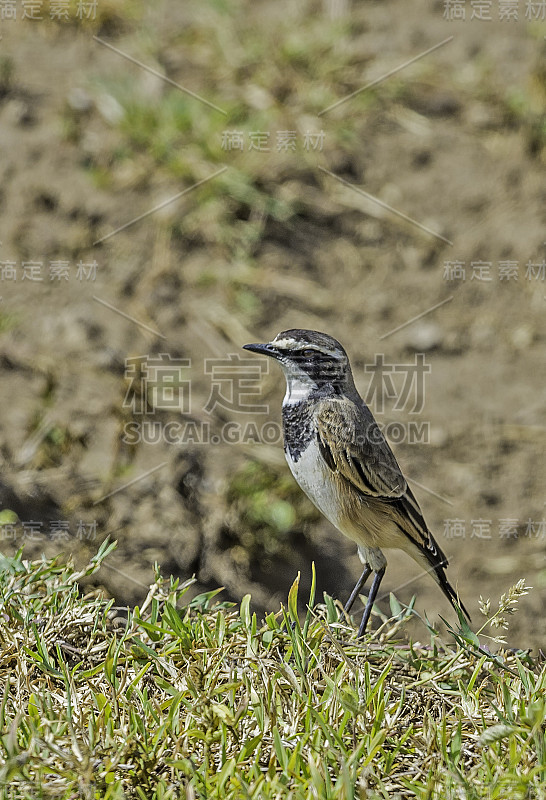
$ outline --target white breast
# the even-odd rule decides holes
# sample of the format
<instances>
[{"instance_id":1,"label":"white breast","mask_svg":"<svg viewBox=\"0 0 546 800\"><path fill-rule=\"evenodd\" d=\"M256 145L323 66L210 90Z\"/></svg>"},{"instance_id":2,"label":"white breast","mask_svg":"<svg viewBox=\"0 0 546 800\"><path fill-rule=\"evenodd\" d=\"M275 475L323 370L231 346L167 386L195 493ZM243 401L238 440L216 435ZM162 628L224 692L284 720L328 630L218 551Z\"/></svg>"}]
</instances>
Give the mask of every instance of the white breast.
<instances>
[{"instance_id":1,"label":"white breast","mask_svg":"<svg viewBox=\"0 0 546 800\"><path fill-rule=\"evenodd\" d=\"M312 439L310 443L295 463L289 452L285 451L287 462L294 477L300 486L309 498L332 524L339 528L339 501L337 495L337 490L329 469L320 453L316 440Z\"/></svg>"},{"instance_id":2,"label":"white breast","mask_svg":"<svg viewBox=\"0 0 546 800\"><path fill-rule=\"evenodd\" d=\"M286 458L292 473L300 486L313 503L338 530L357 544L366 555L365 560L372 565L381 562L384 566L384 559L379 548L402 548L415 558L415 547L408 538L403 535L393 519L386 513L382 513L371 501L355 505L353 510L356 514L356 519L341 518L342 501L339 495L339 483L332 479L332 473L320 453L316 440L313 438L308 446L296 462L291 458L290 453L286 451Z\"/></svg>"}]
</instances>

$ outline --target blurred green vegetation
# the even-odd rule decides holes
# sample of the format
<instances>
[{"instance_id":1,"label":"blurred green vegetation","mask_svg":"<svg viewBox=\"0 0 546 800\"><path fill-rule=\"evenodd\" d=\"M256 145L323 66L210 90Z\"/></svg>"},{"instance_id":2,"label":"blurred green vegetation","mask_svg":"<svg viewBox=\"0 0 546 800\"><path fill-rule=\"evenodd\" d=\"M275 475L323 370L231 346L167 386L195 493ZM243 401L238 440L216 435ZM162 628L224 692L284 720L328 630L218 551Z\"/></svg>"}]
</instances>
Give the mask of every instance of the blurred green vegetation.
<instances>
[{"instance_id":1,"label":"blurred green vegetation","mask_svg":"<svg viewBox=\"0 0 546 800\"><path fill-rule=\"evenodd\" d=\"M226 500L229 510L228 523L229 533L246 551L250 563L263 561L272 556L289 557L293 545L290 540L295 536L302 534L310 523L319 519L320 515L301 491L286 469L277 470L255 461L250 461L235 473L229 483L226 494Z\"/></svg>"}]
</instances>

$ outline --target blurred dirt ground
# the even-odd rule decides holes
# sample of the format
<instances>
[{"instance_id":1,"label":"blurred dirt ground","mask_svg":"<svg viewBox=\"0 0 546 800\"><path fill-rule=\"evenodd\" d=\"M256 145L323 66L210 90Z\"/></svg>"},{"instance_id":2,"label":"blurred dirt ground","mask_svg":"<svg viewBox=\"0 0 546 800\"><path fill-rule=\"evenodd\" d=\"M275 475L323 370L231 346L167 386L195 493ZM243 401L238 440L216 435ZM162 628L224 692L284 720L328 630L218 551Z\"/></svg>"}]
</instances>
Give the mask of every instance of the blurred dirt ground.
<instances>
[{"instance_id":1,"label":"blurred dirt ground","mask_svg":"<svg viewBox=\"0 0 546 800\"><path fill-rule=\"evenodd\" d=\"M357 383L386 430L450 564L450 576L478 624L478 596L497 598L522 576L532 588L510 626L510 645L544 648L546 583L545 463L546 155L546 26L538 5L519 1L502 20L499 2L483 3L492 19L473 18L472 4L381 2L161 2L142 4L99 1L80 18L74 2L63 19L51 20L55 4L41 3L41 19L6 17L0 20L0 212L0 346L2 551L12 552L23 543L28 557L64 551L83 561L109 533L120 544L100 576L103 588L122 603L141 603L158 561L164 574L198 577L195 592L222 586L234 601L251 591L256 611L276 610L300 569L303 598L309 585L311 559L316 561L319 588L345 600L360 567L355 551L309 505L291 479L275 434L284 387L273 367L245 394L233 396L215 372L248 341L265 340L286 327L323 329L341 340L352 358ZM433 582L402 554L391 553L384 585L406 603L417 592L417 609L436 623L451 612ZM142 380L142 370L165 361L165 353L186 371L174 390L192 389L183 409L168 408ZM406 402L388 396L389 380L407 376L421 353L425 358L423 407L415 411L415 383ZM149 442L122 441L144 421L149 424ZM399 434L416 421L427 434L413 443ZM185 426L181 443L166 440L172 422ZM465 10L465 19L449 20L454 4ZM267 403L265 415L244 406ZM139 222L107 236L141 214ZM379 381L381 357L388 377Z\"/></svg>"}]
</instances>

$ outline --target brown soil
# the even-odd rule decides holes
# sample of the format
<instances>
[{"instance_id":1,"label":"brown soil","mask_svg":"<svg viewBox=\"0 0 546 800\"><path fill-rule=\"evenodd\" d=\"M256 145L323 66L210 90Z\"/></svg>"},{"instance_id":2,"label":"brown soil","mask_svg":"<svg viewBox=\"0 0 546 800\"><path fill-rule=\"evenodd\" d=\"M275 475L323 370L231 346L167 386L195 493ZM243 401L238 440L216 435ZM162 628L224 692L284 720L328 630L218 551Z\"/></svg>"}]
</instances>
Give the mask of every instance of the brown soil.
<instances>
[{"instance_id":1,"label":"brown soil","mask_svg":"<svg viewBox=\"0 0 546 800\"><path fill-rule=\"evenodd\" d=\"M158 561L164 574L198 578L193 592L226 586L225 597L236 600L251 591L256 611L276 610L300 569L303 597L308 590L311 560L316 561L318 588L345 599L361 568L353 546L316 515L291 481L279 442L122 443L124 425L142 419L126 404L126 359L144 355L191 359L191 409L181 419L210 425L211 436L221 436L225 423L278 422L284 387L272 366L252 400L269 404L267 415L224 407L206 411L212 383L204 359L224 359L246 342L267 339L286 327L307 327L327 331L342 341L352 358L357 383L366 395L378 354L403 370L422 352L429 366L422 410L369 399L380 423L428 423L429 441L392 443L434 533L450 559L450 576L478 623L478 597L497 598L521 577L533 588L510 625L509 642L517 647L544 647L546 586L545 399L546 191L544 22L523 19L499 21L497 4L492 4L492 21L467 20L448 22L442 3L363 3L349 9L350 23L327 20L318 31L340 24L339 48L326 46L324 60L306 60L318 19L337 4L242 3L222 12L218 4L160 2L152 10L102 0L94 23L3 20L0 57L1 219L0 346L2 471L0 501L26 525L2 528L4 553L24 543L27 557L70 551L86 559L109 533L119 546L100 574L101 586L122 603L141 603ZM188 100L191 125L180 122L178 161L161 155L161 130L154 149L134 142L140 130L124 128L121 85L155 109L178 91L95 41L94 34L221 106L251 108L255 117L222 119L197 100ZM417 592L417 609L434 621L452 614L433 582L402 554L391 553L384 587L406 602ZM220 147L222 130L271 130L270 153L228 151ZM450 36L454 40L368 91L318 118L316 110L355 90ZM224 166L225 174L95 246L98 239ZM444 238L431 235L344 185L319 167L368 192ZM272 143L279 130L297 131L297 152L277 153ZM323 152L302 150L304 131L325 131ZM146 418L165 425L181 415L148 407ZM77 279L77 264L95 262L96 280ZM447 262L464 262L466 277L446 278ZM52 262L66 262L70 277L51 281ZM16 266L16 280L9 280L10 261ZM211 124L209 141L199 132Z\"/></svg>"}]
</instances>

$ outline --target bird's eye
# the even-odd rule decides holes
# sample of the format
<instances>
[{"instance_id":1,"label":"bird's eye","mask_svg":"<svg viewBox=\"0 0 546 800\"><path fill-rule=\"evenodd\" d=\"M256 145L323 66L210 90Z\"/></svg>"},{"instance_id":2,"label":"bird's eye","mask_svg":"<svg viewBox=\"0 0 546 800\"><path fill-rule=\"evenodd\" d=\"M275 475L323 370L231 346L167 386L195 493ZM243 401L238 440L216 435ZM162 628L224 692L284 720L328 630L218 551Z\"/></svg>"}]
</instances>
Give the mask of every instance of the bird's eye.
<instances>
[{"instance_id":1,"label":"bird's eye","mask_svg":"<svg viewBox=\"0 0 546 800\"><path fill-rule=\"evenodd\" d=\"M314 356L315 356L316 352L315 350L310 348L307 348L302 351L303 356L306 358L310 358Z\"/></svg>"}]
</instances>

